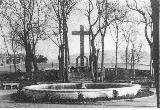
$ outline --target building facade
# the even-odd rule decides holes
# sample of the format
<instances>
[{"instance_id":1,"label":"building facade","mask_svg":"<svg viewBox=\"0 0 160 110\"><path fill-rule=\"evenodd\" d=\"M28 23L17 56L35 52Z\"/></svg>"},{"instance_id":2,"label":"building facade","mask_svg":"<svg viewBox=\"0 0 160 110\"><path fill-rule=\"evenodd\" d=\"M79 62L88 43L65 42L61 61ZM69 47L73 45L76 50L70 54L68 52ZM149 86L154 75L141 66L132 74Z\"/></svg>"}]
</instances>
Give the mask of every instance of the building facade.
<instances>
[{"instance_id":1,"label":"building facade","mask_svg":"<svg viewBox=\"0 0 160 110\"><path fill-rule=\"evenodd\" d=\"M9 55L5 53L4 54L0 54L0 66L4 66L10 64L14 64L15 61L15 64L23 63L25 60L25 56L22 54L17 54L14 56L13 54Z\"/></svg>"}]
</instances>

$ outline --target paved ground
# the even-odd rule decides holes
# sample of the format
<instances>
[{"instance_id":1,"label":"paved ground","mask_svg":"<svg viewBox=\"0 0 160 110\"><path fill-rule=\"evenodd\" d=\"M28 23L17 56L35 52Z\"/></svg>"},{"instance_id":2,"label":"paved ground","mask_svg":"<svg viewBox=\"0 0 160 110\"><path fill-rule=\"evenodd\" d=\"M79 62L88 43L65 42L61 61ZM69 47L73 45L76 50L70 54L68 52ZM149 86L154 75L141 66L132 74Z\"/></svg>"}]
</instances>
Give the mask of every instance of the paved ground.
<instances>
[{"instance_id":1,"label":"paved ground","mask_svg":"<svg viewBox=\"0 0 160 110\"><path fill-rule=\"evenodd\" d=\"M13 90L12 91L6 90L1 90L0 93L0 107L3 108L93 108L91 107L96 108L118 108L123 107L121 108L131 107L129 108L138 107L154 107L155 109L156 105L156 96L155 94L151 96L148 97L138 98L130 100L129 99L121 100L103 101L99 101L95 103L89 104L53 104L47 103L43 104L37 103L17 103L13 101L11 101L9 95L17 91ZM155 92L155 89L151 89L151 91Z\"/></svg>"}]
</instances>

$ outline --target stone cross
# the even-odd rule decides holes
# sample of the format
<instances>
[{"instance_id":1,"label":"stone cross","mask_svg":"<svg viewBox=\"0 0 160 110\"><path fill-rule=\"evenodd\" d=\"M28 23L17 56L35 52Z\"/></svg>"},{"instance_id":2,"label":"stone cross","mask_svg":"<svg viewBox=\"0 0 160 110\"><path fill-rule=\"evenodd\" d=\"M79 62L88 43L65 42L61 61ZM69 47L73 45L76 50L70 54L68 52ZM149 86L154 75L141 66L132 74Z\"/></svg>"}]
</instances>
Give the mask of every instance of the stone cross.
<instances>
[{"instance_id":1,"label":"stone cross","mask_svg":"<svg viewBox=\"0 0 160 110\"><path fill-rule=\"evenodd\" d=\"M84 26L82 25L80 25L80 31L72 31L72 35L80 35L80 66L84 66L84 35L89 35L89 31L84 31Z\"/></svg>"}]
</instances>

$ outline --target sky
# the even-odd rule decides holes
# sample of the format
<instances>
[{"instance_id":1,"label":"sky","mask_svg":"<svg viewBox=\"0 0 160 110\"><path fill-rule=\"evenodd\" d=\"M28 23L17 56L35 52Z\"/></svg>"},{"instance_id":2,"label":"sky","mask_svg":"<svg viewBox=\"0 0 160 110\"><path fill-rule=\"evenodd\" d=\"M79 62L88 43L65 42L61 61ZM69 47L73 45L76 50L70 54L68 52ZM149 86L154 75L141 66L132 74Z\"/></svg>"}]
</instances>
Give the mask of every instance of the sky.
<instances>
[{"instance_id":1,"label":"sky","mask_svg":"<svg viewBox=\"0 0 160 110\"><path fill-rule=\"evenodd\" d=\"M85 31L88 31L88 22L87 18L84 14L84 13L80 11L77 11L72 13L68 22L68 26L69 30L68 33L69 39L69 43L70 55L75 54L79 54L80 52L80 36L78 35L72 35L72 31L79 31L80 29L80 25L84 25L85 29ZM42 41L44 42L40 42L38 47L39 47L37 51L42 54L48 57L50 60L51 62L53 59L57 59L58 51L58 49L55 44L51 41ZM139 41L142 41L144 45L143 48L143 50L149 53L149 47L144 35L144 27L143 25L139 25L137 28L137 29L139 32L139 34L137 36ZM108 50L115 51L115 43L112 38L110 34L107 34L105 37L105 48L103 49ZM84 43L85 47L84 49L85 53L89 53L89 36L87 35L85 35L85 42ZM123 50L124 52L125 44L126 43L122 43L119 48L119 50ZM81 8L84 7L84 3L82 3L77 7ZM139 16L136 12L135 16ZM99 46L101 49L100 45Z\"/></svg>"},{"instance_id":2,"label":"sky","mask_svg":"<svg viewBox=\"0 0 160 110\"><path fill-rule=\"evenodd\" d=\"M87 17L83 14L85 13L78 10L76 11L74 11L70 16L68 22L68 28L69 43L70 55L75 54L79 54L80 52L80 36L76 35L72 35L72 31L79 31L80 29L80 25L84 25L85 29L85 31L88 31L88 22ZM39 41L39 44L37 46L37 54L41 54L47 57L48 57L49 61L50 61L54 60L58 58L58 48L51 40L48 40L44 41ZM145 38L144 33L144 27L145 26L141 25L140 26L136 28L138 28L140 34L138 35L137 36L140 41L143 41L144 45L143 50L149 53L149 47ZM105 50L110 50L115 51L115 44L110 34L106 34L105 39ZM85 35L85 39L84 41L85 47L84 49L85 53L89 53L89 36L87 35ZM84 8L86 4L85 3L86 0L85 0L78 4L77 8ZM122 44L119 48L119 50L124 50L125 44L126 43L122 43ZM4 39L0 38L0 46L3 46L3 40ZM139 16L137 13L135 16ZM122 3L125 1L123 0L121 1L124 1L120 3ZM98 48L98 45L97 46ZM100 48L100 45L99 46Z\"/></svg>"}]
</instances>

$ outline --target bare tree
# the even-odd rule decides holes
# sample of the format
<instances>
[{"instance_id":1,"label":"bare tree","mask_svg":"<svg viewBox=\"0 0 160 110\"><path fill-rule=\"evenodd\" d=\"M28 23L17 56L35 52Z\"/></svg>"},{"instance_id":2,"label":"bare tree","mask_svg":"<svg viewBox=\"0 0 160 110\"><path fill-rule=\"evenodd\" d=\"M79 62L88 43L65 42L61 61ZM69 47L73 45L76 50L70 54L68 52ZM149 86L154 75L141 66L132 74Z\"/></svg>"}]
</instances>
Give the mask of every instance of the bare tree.
<instances>
[{"instance_id":1,"label":"bare tree","mask_svg":"<svg viewBox=\"0 0 160 110\"><path fill-rule=\"evenodd\" d=\"M92 0L89 0L88 3L88 9L84 11L86 11L86 13L85 14L88 19L89 27L89 33L90 33L89 37L90 51L90 55L89 62L92 73L92 77L93 81L97 82L95 81L97 81L98 74L97 76L98 64L98 56L97 56L98 55L97 51L98 52L95 45L95 40L98 35L100 31L100 29L98 27L98 21L100 17L101 16L97 13L96 12L96 16L94 12L97 8L98 6L98 1L96 1L96 7ZM92 19L93 15L94 13L95 19ZM97 54L96 56L96 54L97 52Z\"/></svg>"},{"instance_id":2,"label":"bare tree","mask_svg":"<svg viewBox=\"0 0 160 110\"><path fill-rule=\"evenodd\" d=\"M48 37L53 41L56 46L58 46L59 50L59 54L58 59L59 60L60 80L61 78L63 82L67 82L69 81L68 76L69 67L70 61L69 55L68 38L68 27L67 22L69 18L69 16L75 7L75 5L80 1L72 0L56 0L58 1L53 0L49 0L48 5L47 3L45 4L48 8L50 11L50 22L52 19L53 26L50 25L51 29L53 29L49 32L53 34L47 34Z\"/></svg>"},{"instance_id":3,"label":"bare tree","mask_svg":"<svg viewBox=\"0 0 160 110\"><path fill-rule=\"evenodd\" d=\"M112 23L117 20L122 20L126 14L128 12L122 8L118 8L118 4L114 1L115 2L110 2L107 0L97 0L95 5L92 0L89 0L89 4L86 16L87 16L89 24L90 36L90 43L91 47L90 52L91 57L95 56L96 57L91 59L97 59L96 53L96 49L94 44L95 40L95 38L99 35L101 36L102 50L101 68L101 82L103 79L103 75L102 75L104 67L103 68L104 62L104 38L106 34L107 30L107 27ZM97 80L96 78L97 74L97 70L93 68L97 68L97 60L94 64L92 60L90 62L90 66L94 71L93 72L92 76L95 76L95 81ZM117 10L119 14L115 17L115 11ZM95 67L91 65L92 64L96 65L95 66ZM96 13L95 15L95 11L96 9ZM93 15L94 13L94 17L93 19Z\"/></svg>"},{"instance_id":4,"label":"bare tree","mask_svg":"<svg viewBox=\"0 0 160 110\"><path fill-rule=\"evenodd\" d=\"M118 9L114 12L114 17L115 19L113 23L112 24L112 28L114 32L114 37L111 32L111 35L116 45L116 58L115 69L116 77L118 73L117 74L117 70L118 56L118 49L120 45L121 45L124 40L125 39L121 39L119 35L121 31L122 24L123 24L125 19L126 19L127 10L123 9L124 8L121 9L119 5ZM119 15L120 17L122 19L119 19Z\"/></svg>"},{"instance_id":5,"label":"bare tree","mask_svg":"<svg viewBox=\"0 0 160 110\"><path fill-rule=\"evenodd\" d=\"M135 25L132 23L125 23L122 27L121 29L122 35L124 38L126 43L125 56L124 60L125 60L126 65L126 69L127 71L128 59L128 53L130 41L132 36L135 36L137 34L137 30L135 29Z\"/></svg>"},{"instance_id":6,"label":"bare tree","mask_svg":"<svg viewBox=\"0 0 160 110\"><path fill-rule=\"evenodd\" d=\"M98 24L99 22L99 27L101 39L102 48L102 52L101 65L101 80L103 83L104 71L104 38L106 34L107 30L107 28L115 19L116 18L112 18L112 14L113 14L116 8L114 3L110 2L107 1L109 0L98 0L97 5L98 11L99 17L100 15L98 22L99 20Z\"/></svg>"},{"instance_id":7,"label":"bare tree","mask_svg":"<svg viewBox=\"0 0 160 110\"><path fill-rule=\"evenodd\" d=\"M1 30L2 36L4 40L5 48L6 48L10 63L10 68L11 70L11 65L13 61L14 67L15 72L17 72L17 68L16 65L17 57L19 56L17 56L19 52L21 45L20 44L16 42L15 37L16 39L15 33L11 31L9 34L10 35L5 35L4 30L2 25ZM2 21L0 22L3 22L3 18ZM10 53L9 51L10 49Z\"/></svg>"},{"instance_id":8,"label":"bare tree","mask_svg":"<svg viewBox=\"0 0 160 110\"><path fill-rule=\"evenodd\" d=\"M130 64L131 67L130 67L132 71L133 77L135 77L135 65L140 63L144 55L142 50L143 46L143 43L142 42L138 42L137 40L138 39L134 37L130 37L129 42L130 46L128 46L128 51L127 49L128 53L127 51L127 57L126 54L122 55L121 57L124 62L125 60L125 63Z\"/></svg>"},{"instance_id":9,"label":"bare tree","mask_svg":"<svg viewBox=\"0 0 160 110\"><path fill-rule=\"evenodd\" d=\"M96 83L97 79L98 75L97 76L98 68L98 57L99 49L97 49L95 45L96 39L96 37L101 36L102 48L102 56L101 69L101 73L102 73L103 70L104 72L103 62L104 64L104 38L107 30L107 26L110 24L110 20L106 20L108 19L108 15L106 14L110 13L114 12L113 11L110 6L108 7L108 1L102 0L96 0L95 3L91 0L89 0L88 5L89 5L85 15L87 16L89 25L89 30L90 34L89 38L90 44L90 65L92 72L92 78ZM106 8L111 8L110 9L110 11L107 11ZM102 81L103 79L103 75L101 74L101 78Z\"/></svg>"},{"instance_id":10,"label":"bare tree","mask_svg":"<svg viewBox=\"0 0 160 110\"><path fill-rule=\"evenodd\" d=\"M142 42L138 43L135 43L138 41L135 40L133 41L131 41L132 48L131 49L130 58L131 70L133 70L133 76L135 79L135 64L138 64L143 57L142 52L143 43Z\"/></svg>"},{"instance_id":11,"label":"bare tree","mask_svg":"<svg viewBox=\"0 0 160 110\"><path fill-rule=\"evenodd\" d=\"M111 34L114 41L116 45L116 58L115 67L115 71L116 77L118 75L117 71L118 57L118 49L121 44L123 41L123 39L122 41L120 37L119 36L120 31L119 33L120 29L120 26L117 21L115 21L114 34L116 37L114 38L112 34Z\"/></svg>"},{"instance_id":12,"label":"bare tree","mask_svg":"<svg viewBox=\"0 0 160 110\"><path fill-rule=\"evenodd\" d=\"M101 66L101 80L103 83L104 74L104 70L105 72L104 67L104 38L106 34L108 25L109 25L108 21L109 17L108 19L109 16L108 15L113 12L111 11L112 12L108 12L108 7L109 9L108 2L107 0L103 0L102 2L100 1L98 1L98 11L101 16L99 19L99 26L101 38L102 50Z\"/></svg>"},{"instance_id":13,"label":"bare tree","mask_svg":"<svg viewBox=\"0 0 160 110\"><path fill-rule=\"evenodd\" d=\"M38 71L37 63L35 61L35 50L38 40L42 39L43 36L44 26L46 24L47 20L45 17L40 16L40 13L42 13L42 7L40 8L38 4L40 3L35 0L31 1L29 0L23 1L25 0L15 1L6 1L8 0L4 1L3 0L1 14L6 21L7 21L10 28L9 28L11 35L14 35L14 41L24 47L26 53L25 62L26 72L29 73L30 76L32 72L32 68L34 68L34 71Z\"/></svg>"},{"instance_id":14,"label":"bare tree","mask_svg":"<svg viewBox=\"0 0 160 110\"><path fill-rule=\"evenodd\" d=\"M8 60L10 64L10 73L11 71L11 53L9 52L9 48L7 44L8 44L6 39L6 35L4 30L3 29L3 25L1 25L0 28L1 35L3 39L3 41L5 48L4 47L5 54L4 52L5 56L5 65L7 60L6 57L8 57L9 59ZM3 22L3 20L0 21ZM7 55L8 56L6 56L6 55Z\"/></svg>"},{"instance_id":15,"label":"bare tree","mask_svg":"<svg viewBox=\"0 0 160 110\"><path fill-rule=\"evenodd\" d=\"M153 62L153 57L152 52L153 54L152 50L153 52L153 26L152 17L151 12L152 14L151 5L152 4L147 4L146 1L142 3L144 4L143 6L139 6L139 5L136 0L133 0L133 4L129 4L128 0L126 0L127 4L127 5L129 8L130 9L137 12L142 16L142 20L140 20L140 23L143 23L145 25L144 29L145 37L150 47L150 71L152 76L154 75L153 72L153 68L152 70L153 66L152 64ZM151 33L150 35L148 30L152 31L151 32Z\"/></svg>"}]
</instances>

